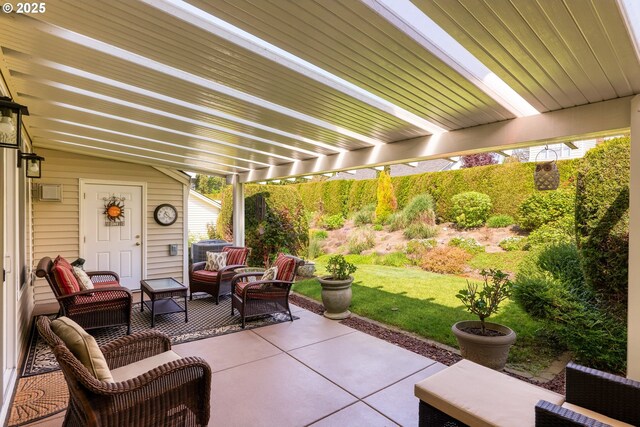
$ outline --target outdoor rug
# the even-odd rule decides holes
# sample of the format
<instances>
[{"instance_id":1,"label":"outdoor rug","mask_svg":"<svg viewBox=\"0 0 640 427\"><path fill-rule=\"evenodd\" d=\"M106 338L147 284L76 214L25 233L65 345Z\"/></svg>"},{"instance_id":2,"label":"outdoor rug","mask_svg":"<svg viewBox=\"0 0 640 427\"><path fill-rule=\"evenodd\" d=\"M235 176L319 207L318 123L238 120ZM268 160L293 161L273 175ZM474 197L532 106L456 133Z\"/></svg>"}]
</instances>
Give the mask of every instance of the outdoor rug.
<instances>
[{"instance_id":1,"label":"outdoor rug","mask_svg":"<svg viewBox=\"0 0 640 427\"><path fill-rule=\"evenodd\" d=\"M194 296L194 301L188 301L188 322L184 322L184 313L175 313L156 316L154 329L168 335L173 345L231 333L241 331L241 320L237 311L231 316L231 300L229 296L222 297L218 306L212 296L199 297ZM58 369L58 365L53 354L46 343L39 335L34 321L32 327L29 347L22 371L22 377L31 376L53 371ZM140 313L140 303L133 303L131 324L133 333L150 329L151 315L150 311L146 306L144 312ZM95 338L99 346L103 345L115 339L126 335L126 326L97 329L89 331ZM246 330L290 320L288 314L280 313L253 319L246 323Z\"/></svg>"}]
</instances>

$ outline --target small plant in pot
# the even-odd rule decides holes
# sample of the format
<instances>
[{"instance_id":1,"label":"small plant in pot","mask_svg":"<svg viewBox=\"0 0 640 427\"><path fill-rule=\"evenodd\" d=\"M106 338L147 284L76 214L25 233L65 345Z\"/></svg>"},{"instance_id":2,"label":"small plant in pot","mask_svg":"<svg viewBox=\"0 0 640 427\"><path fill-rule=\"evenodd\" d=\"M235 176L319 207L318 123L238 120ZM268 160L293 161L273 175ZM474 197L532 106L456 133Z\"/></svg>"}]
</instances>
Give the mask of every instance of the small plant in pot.
<instances>
[{"instance_id":1,"label":"small plant in pot","mask_svg":"<svg viewBox=\"0 0 640 427\"><path fill-rule=\"evenodd\" d=\"M326 269L329 274L318 278L322 288L321 294L323 303L325 309L324 316L334 320L341 320L349 317L351 313L348 309L351 303L352 294L351 285L354 279L351 274L358 270L356 266L346 261L343 255L335 255L329 258Z\"/></svg>"},{"instance_id":2,"label":"small plant in pot","mask_svg":"<svg viewBox=\"0 0 640 427\"><path fill-rule=\"evenodd\" d=\"M506 326L485 321L498 311L500 304L511 296L513 285L506 274L499 270L490 269L481 271L484 280L481 287L476 283L467 282L467 288L460 290L456 296L469 312L478 316L479 321L461 321L453 325L452 330L458 341L462 356L469 360L496 370L502 370L505 366L509 351L516 338L515 332Z\"/></svg>"}]
</instances>

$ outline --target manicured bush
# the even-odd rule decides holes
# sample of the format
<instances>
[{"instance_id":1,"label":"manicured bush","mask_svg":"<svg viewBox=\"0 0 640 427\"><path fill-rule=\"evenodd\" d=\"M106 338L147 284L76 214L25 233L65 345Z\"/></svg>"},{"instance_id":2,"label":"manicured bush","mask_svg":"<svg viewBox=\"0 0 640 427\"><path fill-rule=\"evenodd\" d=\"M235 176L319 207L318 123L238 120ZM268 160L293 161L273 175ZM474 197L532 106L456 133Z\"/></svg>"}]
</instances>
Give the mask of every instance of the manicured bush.
<instances>
[{"instance_id":1,"label":"manicured bush","mask_svg":"<svg viewBox=\"0 0 640 427\"><path fill-rule=\"evenodd\" d=\"M329 230L334 230L342 228L344 224L345 219L344 218L341 214L336 214L330 216L324 217L322 223L323 227Z\"/></svg>"},{"instance_id":2,"label":"manicured bush","mask_svg":"<svg viewBox=\"0 0 640 427\"><path fill-rule=\"evenodd\" d=\"M575 222L573 216L566 216L557 220L557 221L545 224L530 233L527 239L527 248L533 248L539 246L566 243L575 243Z\"/></svg>"},{"instance_id":3,"label":"manicured bush","mask_svg":"<svg viewBox=\"0 0 640 427\"><path fill-rule=\"evenodd\" d=\"M596 368L612 372L623 372L626 364L626 321L607 307L600 304L594 294L585 284L577 250L574 244L561 244L544 246L531 253L522 264L516 277L514 289L514 300L530 315L545 322L545 333L549 334L563 346L573 352L577 361Z\"/></svg>"},{"instance_id":4,"label":"manicured bush","mask_svg":"<svg viewBox=\"0 0 640 427\"><path fill-rule=\"evenodd\" d=\"M518 223L520 227L526 230L535 230L541 226L557 220L568 215L572 216L574 212L576 196L573 189L568 189L564 190L538 191L531 195L520 205L518 213Z\"/></svg>"},{"instance_id":5,"label":"manicured bush","mask_svg":"<svg viewBox=\"0 0 640 427\"><path fill-rule=\"evenodd\" d=\"M253 248L249 260L250 265L267 265L280 251L296 255L303 252L307 249L309 236L308 223L304 213L304 208L297 190L292 186L257 185L249 184L245 186L245 236L246 246ZM222 207L218 220L218 232L228 240L232 240L232 198L231 187L226 187L222 194Z\"/></svg>"},{"instance_id":6,"label":"manicured bush","mask_svg":"<svg viewBox=\"0 0 640 427\"><path fill-rule=\"evenodd\" d=\"M506 251L515 251L524 250L527 244L527 238L523 237L515 236L506 238L499 242L499 247Z\"/></svg>"},{"instance_id":7,"label":"manicured bush","mask_svg":"<svg viewBox=\"0 0 640 427\"><path fill-rule=\"evenodd\" d=\"M507 215L502 214L500 215L495 215L488 218L486 222L487 227L492 228L499 228L506 227L511 225L515 222L513 216Z\"/></svg>"},{"instance_id":8,"label":"manicured bush","mask_svg":"<svg viewBox=\"0 0 640 427\"><path fill-rule=\"evenodd\" d=\"M411 239L426 239L431 238L437 236L439 231L437 226L433 225L429 225L424 223L414 223L407 226L404 231L403 234L406 238Z\"/></svg>"},{"instance_id":9,"label":"manicured bush","mask_svg":"<svg viewBox=\"0 0 640 427\"><path fill-rule=\"evenodd\" d=\"M452 197L452 214L454 218L454 222L461 228L469 228L482 226L485 222L492 208L491 198L485 194L477 192L463 192Z\"/></svg>"},{"instance_id":10,"label":"manicured bush","mask_svg":"<svg viewBox=\"0 0 640 427\"><path fill-rule=\"evenodd\" d=\"M535 192L532 176L535 168L535 162L496 165L395 177L391 178L399 209L404 208L416 194L428 193L432 195L434 200L436 217L444 221L453 221L451 210L452 206L451 199L453 195L466 191L480 191L489 195L493 205L493 212L517 216L519 205L529 196ZM378 183L376 179L368 180L348 180L317 182L291 185L299 191L306 210L311 211L320 211L330 215L338 213L338 207L343 207L342 216L348 216L368 205L377 202L376 192ZM575 180L577 165L580 159L559 161L558 166L560 173L561 188L571 188ZM334 194L324 190L324 185L337 186L331 182L342 182L343 187L331 187ZM329 208L337 210L331 212Z\"/></svg>"},{"instance_id":11,"label":"manicured bush","mask_svg":"<svg viewBox=\"0 0 640 427\"><path fill-rule=\"evenodd\" d=\"M373 248L375 245L375 235L374 231L370 228L366 227L361 227L352 231L349 235L347 241L347 249L349 254L359 254L365 250Z\"/></svg>"},{"instance_id":12,"label":"manicured bush","mask_svg":"<svg viewBox=\"0 0 640 427\"><path fill-rule=\"evenodd\" d=\"M577 242L581 257L582 267L587 285L606 301L615 305L614 309L625 312L628 293L628 269L629 215L630 145L630 139L625 137L610 140L588 151L585 156L578 172L576 195L576 224Z\"/></svg>"},{"instance_id":13,"label":"manicured bush","mask_svg":"<svg viewBox=\"0 0 640 427\"><path fill-rule=\"evenodd\" d=\"M382 171L378 177L377 198L377 202L375 212L375 218L377 223L383 223L392 214L397 210L397 202L394 193L393 185L390 176L386 171Z\"/></svg>"},{"instance_id":14,"label":"manicured bush","mask_svg":"<svg viewBox=\"0 0 640 427\"><path fill-rule=\"evenodd\" d=\"M353 221L356 226L360 226L373 223L374 221L375 209L375 205L371 204L366 206L362 209L356 212L353 216Z\"/></svg>"},{"instance_id":15,"label":"manicured bush","mask_svg":"<svg viewBox=\"0 0 640 427\"><path fill-rule=\"evenodd\" d=\"M432 249L424 251L420 253L421 257L418 261L418 265L425 270L443 274L459 274L464 272L467 263L471 257L469 253L457 247L443 246L437 246Z\"/></svg>"},{"instance_id":16,"label":"manicured bush","mask_svg":"<svg viewBox=\"0 0 640 427\"><path fill-rule=\"evenodd\" d=\"M478 243L475 239L471 238L455 237L448 242L448 246L458 247L464 250L473 255L478 253L485 252L486 248L482 245Z\"/></svg>"}]
</instances>

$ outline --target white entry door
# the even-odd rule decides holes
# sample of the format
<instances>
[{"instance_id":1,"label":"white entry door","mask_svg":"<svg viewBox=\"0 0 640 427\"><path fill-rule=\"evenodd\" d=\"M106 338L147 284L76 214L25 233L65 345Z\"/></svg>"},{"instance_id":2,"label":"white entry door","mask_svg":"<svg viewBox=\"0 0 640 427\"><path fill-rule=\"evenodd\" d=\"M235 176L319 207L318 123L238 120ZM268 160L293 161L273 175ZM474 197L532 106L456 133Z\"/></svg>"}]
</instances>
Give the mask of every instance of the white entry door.
<instances>
[{"instance_id":1,"label":"white entry door","mask_svg":"<svg viewBox=\"0 0 640 427\"><path fill-rule=\"evenodd\" d=\"M142 200L143 194L141 186L94 184L83 184L82 234L81 239L83 248L81 256L86 259L85 270L90 271L113 271L119 274L121 285L133 289L139 289L142 276ZM110 219L106 212L108 203L115 201L117 205L122 206L123 217Z\"/></svg>"}]
</instances>

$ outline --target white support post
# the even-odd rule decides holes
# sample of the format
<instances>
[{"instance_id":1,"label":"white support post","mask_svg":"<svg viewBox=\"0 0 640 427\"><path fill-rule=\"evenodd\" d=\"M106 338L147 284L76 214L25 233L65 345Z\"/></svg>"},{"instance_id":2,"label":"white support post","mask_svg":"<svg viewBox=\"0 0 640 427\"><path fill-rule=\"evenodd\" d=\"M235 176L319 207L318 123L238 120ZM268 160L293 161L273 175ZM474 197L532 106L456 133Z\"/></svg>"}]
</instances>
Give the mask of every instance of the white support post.
<instances>
[{"instance_id":1,"label":"white support post","mask_svg":"<svg viewBox=\"0 0 640 427\"><path fill-rule=\"evenodd\" d=\"M238 175L233 175L232 179L233 201L233 240L234 246L245 246L245 209L244 188L244 184L239 181Z\"/></svg>"},{"instance_id":2,"label":"white support post","mask_svg":"<svg viewBox=\"0 0 640 427\"><path fill-rule=\"evenodd\" d=\"M627 378L640 380L640 263L637 262L640 256L640 95L636 95L631 102L631 151L630 206L629 237L629 266L628 311Z\"/></svg>"}]
</instances>

